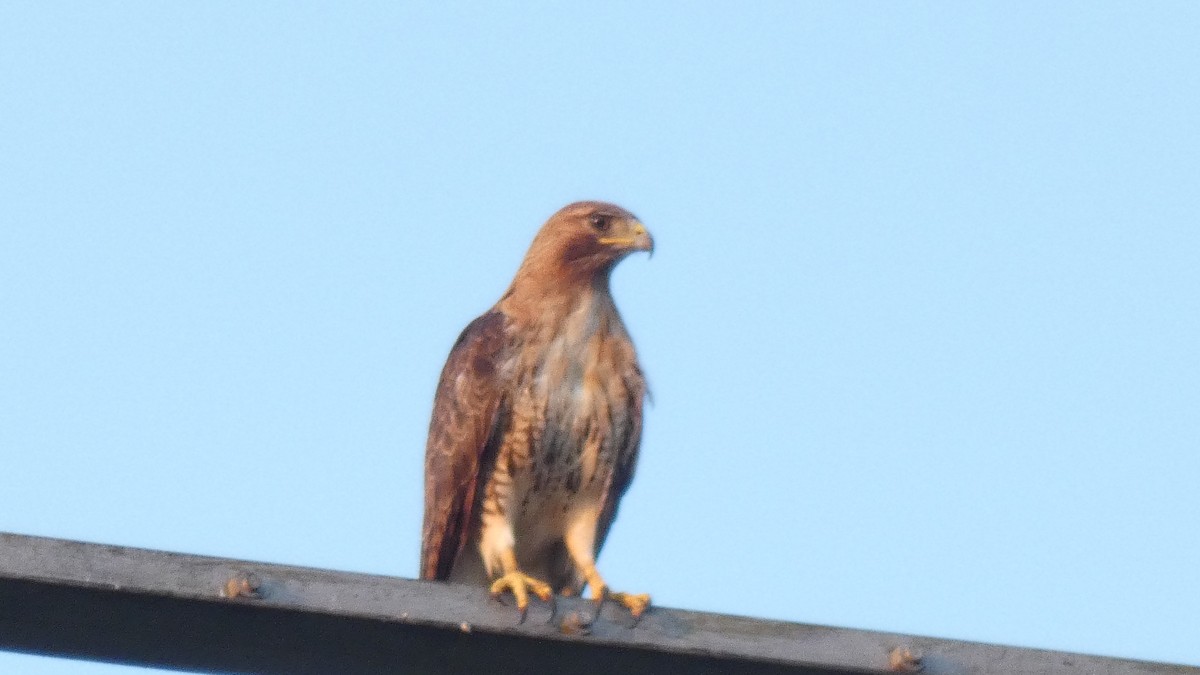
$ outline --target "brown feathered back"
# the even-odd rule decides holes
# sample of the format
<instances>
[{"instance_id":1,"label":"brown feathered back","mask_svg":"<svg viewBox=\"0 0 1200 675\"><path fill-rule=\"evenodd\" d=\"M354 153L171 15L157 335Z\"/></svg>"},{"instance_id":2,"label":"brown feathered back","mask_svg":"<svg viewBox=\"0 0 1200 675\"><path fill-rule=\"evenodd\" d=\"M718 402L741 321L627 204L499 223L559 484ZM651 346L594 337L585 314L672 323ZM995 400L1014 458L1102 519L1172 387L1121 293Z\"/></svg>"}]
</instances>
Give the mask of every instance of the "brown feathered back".
<instances>
[{"instance_id":1,"label":"brown feathered back","mask_svg":"<svg viewBox=\"0 0 1200 675\"><path fill-rule=\"evenodd\" d=\"M447 579L454 561L464 547L477 499L477 490L481 469L494 461L496 443L493 437L503 394L498 371L501 352L505 341L505 318L500 312L492 311L474 320L458 338L443 369L436 392L425 457L425 503L420 576L424 579Z\"/></svg>"}]
</instances>

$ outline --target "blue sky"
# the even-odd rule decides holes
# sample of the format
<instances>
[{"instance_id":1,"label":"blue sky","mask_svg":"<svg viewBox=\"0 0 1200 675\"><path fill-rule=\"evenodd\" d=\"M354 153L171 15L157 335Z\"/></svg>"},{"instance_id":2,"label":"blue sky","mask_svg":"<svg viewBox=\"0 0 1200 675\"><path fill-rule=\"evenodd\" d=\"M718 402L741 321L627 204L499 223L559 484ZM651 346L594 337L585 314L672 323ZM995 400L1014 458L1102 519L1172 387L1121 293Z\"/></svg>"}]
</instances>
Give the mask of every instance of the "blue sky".
<instances>
[{"instance_id":1,"label":"blue sky","mask_svg":"<svg viewBox=\"0 0 1200 675\"><path fill-rule=\"evenodd\" d=\"M0 22L0 530L409 577L417 573L423 443L436 376L458 331L502 293L537 227L559 206L582 197L614 200L638 214L656 237L657 255L622 262L613 287L653 388L638 476L599 564L614 587L651 592L659 604L800 621L1199 664L1200 370L1200 5L1193 3L619 3L608 5L265 3L4 3ZM129 669L0 653L0 672L121 673Z\"/></svg>"}]
</instances>

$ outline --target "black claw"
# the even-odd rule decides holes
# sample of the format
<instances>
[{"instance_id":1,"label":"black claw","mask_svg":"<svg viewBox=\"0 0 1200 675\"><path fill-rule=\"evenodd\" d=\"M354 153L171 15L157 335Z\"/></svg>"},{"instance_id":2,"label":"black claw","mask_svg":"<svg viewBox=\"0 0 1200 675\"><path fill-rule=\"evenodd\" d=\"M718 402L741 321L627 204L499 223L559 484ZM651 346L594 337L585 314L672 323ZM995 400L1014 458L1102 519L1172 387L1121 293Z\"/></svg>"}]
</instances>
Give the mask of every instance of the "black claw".
<instances>
[{"instance_id":1,"label":"black claw","mask_svg":"<svg viewBox=\"0 0 1200 675\"><path fill-rule=\"evenodd\" d=\"M645 613L635 615L630 611L631 620L632 619L631 623L625 627L630 630L637 628L636 627L640 624L641 620Z\"/></svg>"},{"instance_id":2,"label":"black claw","mask_svg":"<svg viewBox=\"0 0 1200 675\"><path fill-rule=\"evenodd\" d=\"M590 601L593 608L592 619L593 622L599 620L603 611L605 603L609 598L609 593L607 587L603 591Z\"/></svg>"},{"instance_id":3,"label":"black claw","mask_svg":"<svg viewBox=\"0 0 1200 675\"><path fill-rule=\"evenodd\" d=\"M551 624L555 620L557 613L557 597L552 595L549 600L550 610L549 616L545 623L546 625Z\"/></svg>"},{"instance_id":4,"label":"black claw","mask_svg":"<svg viewBox=\"0 0 1200 675\"><path fill-rule=\"evenodd\" d=\"M525 621L527 616L528 606L519 608L519 616L518 620L517 625L522 625Z\"/></svg>"}]
</instances>

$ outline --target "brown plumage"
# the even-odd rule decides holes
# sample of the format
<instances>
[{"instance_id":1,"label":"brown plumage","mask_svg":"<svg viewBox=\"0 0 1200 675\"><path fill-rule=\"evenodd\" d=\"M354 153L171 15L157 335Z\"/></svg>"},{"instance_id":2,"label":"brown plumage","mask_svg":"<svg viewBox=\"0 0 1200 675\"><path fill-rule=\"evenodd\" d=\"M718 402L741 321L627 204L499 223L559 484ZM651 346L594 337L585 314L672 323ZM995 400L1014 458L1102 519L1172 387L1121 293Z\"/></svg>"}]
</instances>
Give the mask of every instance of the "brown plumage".
<instances>
[{"instance_id":1,"label":"brown plumage","mask_svg":"<svg viewBox=\"0 0 1200 675\"><path fill-rule=\"evenodd\" d=\"M528 591L547 599L551 592L578 592L588 584L599 601L608 591L594 562L615 517L619 500L630 484L640 441L645 384L633 347L609 291L609 276L615 264L632 251L653 250L651 237L633 215L620 207L600 202L578 202L559 210L538 232L510 287L495 306L467 326L452 349L437 387L425 458L425 508L421 560L421 578L483 583L496 576L492 592L512 591L523 613ZM649 597L610 594L637 615Z\"/></svg>"}]
</instances>

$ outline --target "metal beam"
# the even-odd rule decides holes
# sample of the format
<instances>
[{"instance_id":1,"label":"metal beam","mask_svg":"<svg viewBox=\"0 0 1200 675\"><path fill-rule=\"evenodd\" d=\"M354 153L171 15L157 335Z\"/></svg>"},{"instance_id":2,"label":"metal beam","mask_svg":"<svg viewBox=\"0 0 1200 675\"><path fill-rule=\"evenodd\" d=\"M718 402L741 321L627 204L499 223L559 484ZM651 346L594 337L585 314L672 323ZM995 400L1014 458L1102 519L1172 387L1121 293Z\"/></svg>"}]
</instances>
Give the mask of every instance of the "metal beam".
<instances>
[{"instance_id":1,"label":"metal beam","mask_svg":"<svg viewBox=\"0 0 1200 675\"><path fill-rule=\"evenodd\" d=\"M1198 668L656 608L633 627L613 608L594 618L587 602L561 598L553 621L544 607L535 608L524 625L516 625L514 609L489 601L481 588L241 561L0 533L0 649L195 671L274 674L507 673L790 673L812 675L888 672L890 652L903 647L923 656L923 672L935 675L1081 675L1101 672L1113 675L1200 675Z\"/></svg>"}]
</instances>

